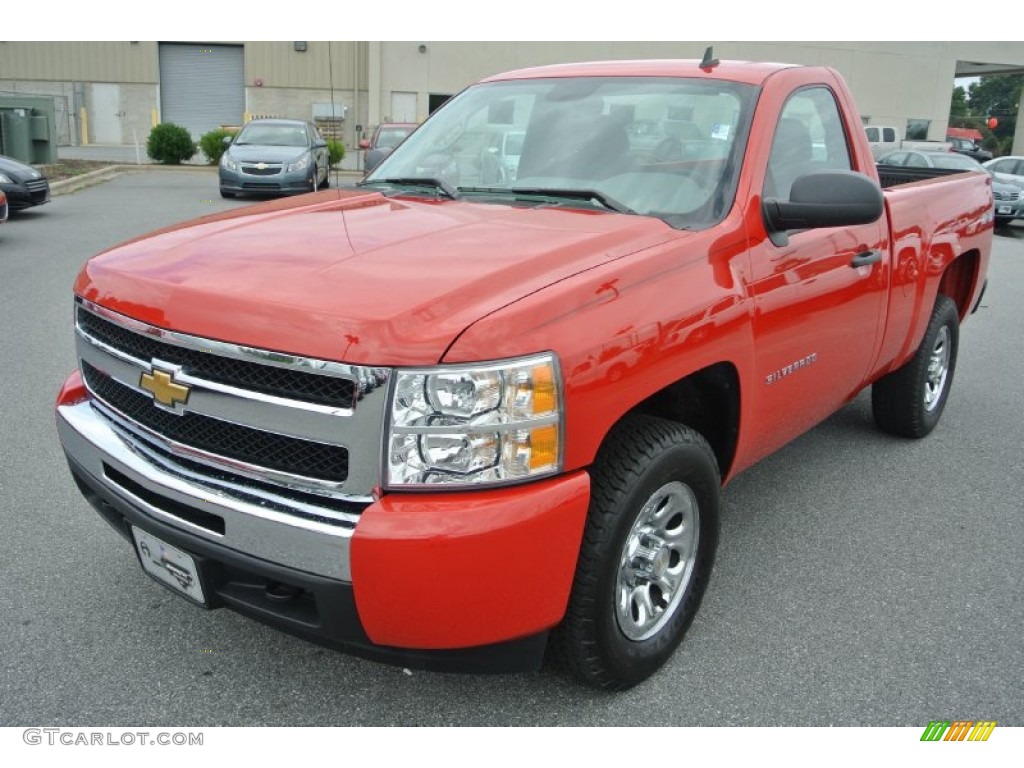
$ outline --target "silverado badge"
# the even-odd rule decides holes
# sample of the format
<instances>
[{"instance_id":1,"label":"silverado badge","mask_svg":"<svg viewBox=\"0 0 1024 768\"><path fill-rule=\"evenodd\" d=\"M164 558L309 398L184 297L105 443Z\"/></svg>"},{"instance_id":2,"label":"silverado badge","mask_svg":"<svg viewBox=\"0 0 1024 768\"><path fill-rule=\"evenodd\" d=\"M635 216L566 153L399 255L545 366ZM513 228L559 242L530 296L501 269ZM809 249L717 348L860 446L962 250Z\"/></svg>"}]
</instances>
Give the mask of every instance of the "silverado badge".
<instances>
[{"instance_id":1,"label":"silverado badge","mask_svg":"<svg viewBox=\"0 0 1024 768\"><path fill-rule=\"evenodd\" d=\"M140 379L140 387L153 395L155 403L174 410L176 405L186 403L190 392L190 387L174 381L172 372L165 371L154 367L151 374L143 372Z\"/></svg>"}]
</instances>

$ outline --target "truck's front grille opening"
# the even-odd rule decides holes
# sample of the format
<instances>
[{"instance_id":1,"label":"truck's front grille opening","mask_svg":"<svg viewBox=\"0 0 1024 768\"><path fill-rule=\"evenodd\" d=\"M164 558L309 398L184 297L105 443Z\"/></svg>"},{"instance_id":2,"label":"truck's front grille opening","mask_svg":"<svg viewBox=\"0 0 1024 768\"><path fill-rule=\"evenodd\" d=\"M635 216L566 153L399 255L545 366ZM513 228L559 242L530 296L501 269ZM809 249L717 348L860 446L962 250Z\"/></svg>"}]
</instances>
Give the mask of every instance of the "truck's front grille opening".
<instances>
[{"instance_id":1,"label":"truck's front grille opening","mask_svg":"<svg viewBox=\"0 0 1024 768\"><path fill-rule=\"evenodd\" d=\"M193 413L174 414L156 407L150 398L116 381L83 360L81 368L87 386L94 395L129 419L172 441L217 455L245 462L249 464L298 476L339 483L346 481L348 471L348 452L346 448L271 433Z\"/></svg>"},{"instance_id":2,"label":"truck's front grille opening","mask_svg":"<svg viewBox=\"0 0 1024 768\"><path fill-rule=\"evenodd\" d=\"M160 494L153 492L119 472L108 464L103 463L104 473L107 479L148 504L156 508L192 524L223 536L225 532L225 523L222 517L176 501Z\"/></svg>"},{"instance_id":3,"label":"truck's front grille opening","mask_svg":"<svg viewBox=\"0 0 1024 768\"><path fill-rule=\"evenodd\" d=\"M348 379L260 364L177 346L127 329L79 307L77 311L77 325L88 335L120 351L147 362L155 358L176 365L181 365L186 373L207 380L279 397L341 408L353 408L356 391L355 383Z\"/></svg>"}]
</instances>

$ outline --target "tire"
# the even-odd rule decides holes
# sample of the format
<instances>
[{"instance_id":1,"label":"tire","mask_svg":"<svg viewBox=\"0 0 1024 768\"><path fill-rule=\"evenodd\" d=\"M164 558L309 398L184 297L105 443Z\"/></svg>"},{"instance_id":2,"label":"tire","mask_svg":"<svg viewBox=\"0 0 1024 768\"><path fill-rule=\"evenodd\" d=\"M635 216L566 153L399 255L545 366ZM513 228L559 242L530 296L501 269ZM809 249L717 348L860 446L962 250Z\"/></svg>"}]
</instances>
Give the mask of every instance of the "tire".
<instances>
[{"instance_id":1,"label":"tire","mask_svg":"<svg viewBox=\"0 0 1024 768\"><path fill-rule=\"evenodd\" d=\"M678 646L697 611L709 578L718 540L720 480L716 458L702 435L689 428L657 417L630 415L612 429L592 468L591 501L567 613L552 637L552 652L571 673L590 686L622 691L646 679L664 664Z\"/></svg>"},{"instance_id":2,"label":"tire","mask_svg":"<svg viewBox=\"0 0 1024 768\"><path fill-rule=\"evenodd\" d=\"M938 295L923 339L915 355L900 368L875 382L872 388L872 407L874 419L880 429L894 435L910 438L921 438L929 434L938 423L944 409L953 382L959 341L959 316L955 302L946 295Z\"/></svg>"},{"instance_id":3,"label":"tire","mask_svg":"<svg viewBox=\"0 0 1024 768\"><path fill-rule=\"evenodd\" d=\"M220 188L220 194L222 198L228 199L236 197L236 193L227 191L223 188Z\"/></svg>"},{"instance_id":4,"label":"tire","mask_svg":"<svg viewBox=\"0 0 1024 768\"><path fill-rule=\"evenodd\" d=\"M324 179L321 185L321 189L326 189L330 187L330 167L328 166L325 172Z\"/></svg>"}]
</instances>

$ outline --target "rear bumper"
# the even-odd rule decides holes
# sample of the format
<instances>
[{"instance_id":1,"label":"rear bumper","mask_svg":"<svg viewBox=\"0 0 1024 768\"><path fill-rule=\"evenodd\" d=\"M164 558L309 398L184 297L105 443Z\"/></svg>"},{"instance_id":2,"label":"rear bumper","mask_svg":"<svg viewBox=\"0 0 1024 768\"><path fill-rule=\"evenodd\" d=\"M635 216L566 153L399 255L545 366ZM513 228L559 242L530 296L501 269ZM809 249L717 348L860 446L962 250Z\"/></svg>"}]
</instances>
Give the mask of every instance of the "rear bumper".
<instances>
[{"instance_id":1,"label":"rear bumper","mask_svg":"<svg viewBox=\"0 0 1024 768\"><path fill-rule=\"evenodd\" d=\"M353 530L337 537L258 518L197 490L195 497L175 476L164 477L115 432L104 434L104 418L94 408L76 372L62 390L57 406L58 429L73 477L84 496L106 521L130 541L132 524L194 556L211 607L226 606L258 620L320 644L381 661L431 669L503 672L536 669L542 660L547 633L564 616L589 500L589 476L584 472L524 486L483 492L386 496L365 508ZM214 535L204 527L204 514L222 519L222 533ZM285 601L273 597L281 584L296 596Z\"/></svg>"}]
</instances>

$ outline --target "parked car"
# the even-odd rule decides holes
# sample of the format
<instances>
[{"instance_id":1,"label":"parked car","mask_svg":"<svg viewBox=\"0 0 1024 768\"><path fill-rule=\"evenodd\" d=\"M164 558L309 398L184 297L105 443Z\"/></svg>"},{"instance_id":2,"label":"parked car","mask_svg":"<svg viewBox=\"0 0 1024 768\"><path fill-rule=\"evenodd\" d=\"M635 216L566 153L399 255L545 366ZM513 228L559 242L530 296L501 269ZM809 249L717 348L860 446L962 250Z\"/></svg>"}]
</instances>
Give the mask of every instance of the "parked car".
<instances>
[{"instance_id":1,"label":"parked car","mask_svg":"<svg viewBox=\"0 0 1024 768\"><path fill-rule=\"evenodd\" d=\"M383 123L377 126L370 140L361 140L360 148L366 150L364 169L366 173L370 172L419 126L415 123Z\"/></svg>"},{"instance_id":2,"label":"parked car","mask_svg":"<svg viewBox=\"0 0 1024 768\"><path fill-rule=\"evenodd\" d=\"M995 180L1024 187L1024 156L1005 156L983 163L983 167L992 174Z\"/></svg>"},{"instance_id":3,"label":"parked car","mask_svg":"<svg viewBox=\"0 0 1024 768\"><path fill-rule=\"evenodd\" d=\"M889 152L900 148L901 144L898 132L896 128L892 126L865 126L865 131L872 154L876 159Z\"/></svg>"},{"instance_id":4,"label":"parked car","mask_svg":"<svg viewBox=\"0 0 1024 768\"><path fill-rule=\"evenodd\" d=\"M986 170L980 163L966 156L953 152L906 150L902 149L882 155L876 162L880 165L943 169L955 171L970 171L985 172Z\"/></svg>"},{"instance_id":5,"label":"parked car","mask_svg":"<svg viewBox=\"0 0 1024 768\"><path fill-rule=\"evenodd\" d=\"M311 122L287 119L256 119L246 124L233 139L225 138L227 148L221 158L219 172L221 197L230 198L242 193L261 194L301 194L329 186L329 152L326 142Z\"/></svg>"},{"instance_id":6,"label":"parked car","mask_svg":"<svg viewBox=\"0 0 1024 768\"><path fill-rule=\"evenodd\" d=\"M526 133L522 131L501 131L491 135L481 157L481 183L491 183L504 184L515 180Z\"/></svg>"},{"instance_id":7,"label":"parked car","mask_svg":"<svg viewBox=\"0 0 1024 768\"><path fill-rule=\"evenodd\" d=\"M873 156L877 159L897 149L925 151L937 151L948 152L953 147L949 141L944 142L921 140L901 140L898 130L892 126L872 126L864 126L865 133Z\"/></svg>"},{"instance_id":8,"label":"parked car","mask_svg":"<svg viewBox=\"0 0 1024 768\"><path fill-rule=\"evenodd\" d=\"M8 157L0 156L0 189L6 196L9 210L18 210L50 202L50 188L48 179L38 170L30 166Z\"/></svg>"},{"instance_id":9,"label":"parked car","mask_svg":"<svg viewBox=\"0 0 1024 768\"><path fill-rule=\"evenodd\" d=\"M981 163L992 159L993 156L991 152L982 148L973 141L965 138L947 136L946 140L950 143L952 151L969 157Z\"/></svg>"},{"instance_id":10,"label":"parked car","mask_svg":"<svg viewBox=\"0 0 1024 768\"><path fill-rule=\"evenodd\" d=\"M1024 192L1021 187L1017 185L994 180L992 186L994 198L995 216L997 224L1007 224L1015 219L1024 218Z\"/></svg>"}]
</instances>

